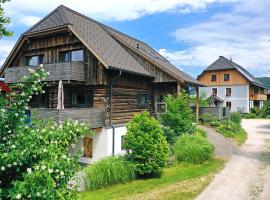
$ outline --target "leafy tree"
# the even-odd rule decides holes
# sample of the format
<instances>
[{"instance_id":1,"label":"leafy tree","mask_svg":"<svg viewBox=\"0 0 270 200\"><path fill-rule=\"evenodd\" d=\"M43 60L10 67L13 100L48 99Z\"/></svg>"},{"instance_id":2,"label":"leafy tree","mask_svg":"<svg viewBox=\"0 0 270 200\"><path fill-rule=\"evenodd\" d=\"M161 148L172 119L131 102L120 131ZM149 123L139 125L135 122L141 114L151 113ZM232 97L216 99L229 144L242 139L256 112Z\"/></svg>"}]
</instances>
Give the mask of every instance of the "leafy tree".
<instances>
[{"instance_id":1,"label":"leafy tree","mask_svg":"<svg viewBox=\"0 0 270 200\"><path fill-rule=\"evenodd\" d=\"M191 109L190 106L190 100L189 95L184 92L182 92L177 96L175 97L171 95L166 96L164 100L167 106L167 112L163 113L160 118L161 122L164 127L165 134L168 142L172 145L176 137L180 136L181 134L189 132L192 128L192 124L194 121L194 114Z\"/></svg>"},{"instance_id":2,"label":"leafy tree","mask_svg":"<svg viewBox=\"0 0 270 200\"><path fill-rule=\"evenodd\" d=\"M78 137L91 132L85 124L80 124L76 122L66 122L61 125L58 125L50 120L46 121L42 121L33 119L30 124L25 123L27 122L25 113L28 109L28 103L33 95L38 95L42 91L42 80L44 80L46 73L42 66L36 70L30 70L30 75L23 78L25 82L11 86L11 92L0 98L0 167L0 199L72 199L76 198L76 193L68 183L75 176L79 169L79 165L76 157L72 157L69 153L69 149L73 147Z\"/></svg>"},{"instance_id":3,"label":"leafy tree","mask_svg":"<svg viewBox=\"0 0 270 200\"><path fill-rule=\"evenodd\" d=\"M0 0L0 39L4 36L12 36L13 33L11 33L13 32L9 30L5 27L10 23L10 18L6 17L5 16L4 14L3 3L10 1L11 0Z\"/></svg>"},{"instance_id":4,"label":"leafy tree","mask_svg":"<svg viewBox=\"0 0 270 200\"><path fill-rule=\"evenodd\" d=\"M209 106L209 100L207 98L207 94L203 91L201 91L199 95L199 106ZM196 105L196 95L191 95L193 96L190 96L191 101L193 105Z\"/></svg>"},{"instance_id":5,"label":"leafy tree","mask_svg":"<svg viewBox=\"0 0 270 200\"><path fill-rule=\"evenodd\" d=\"M169 155L169 151L168 144L165 139L163 131L159 124L157 120L152 117L146 112L135 116L128 126L127 134L125 137L125 148L128 150L127 157L135 166L135 173L139 176L145 177L154 176L158 176L162 174L162 169L165 165Z\"/></svg>"}]
</instances>

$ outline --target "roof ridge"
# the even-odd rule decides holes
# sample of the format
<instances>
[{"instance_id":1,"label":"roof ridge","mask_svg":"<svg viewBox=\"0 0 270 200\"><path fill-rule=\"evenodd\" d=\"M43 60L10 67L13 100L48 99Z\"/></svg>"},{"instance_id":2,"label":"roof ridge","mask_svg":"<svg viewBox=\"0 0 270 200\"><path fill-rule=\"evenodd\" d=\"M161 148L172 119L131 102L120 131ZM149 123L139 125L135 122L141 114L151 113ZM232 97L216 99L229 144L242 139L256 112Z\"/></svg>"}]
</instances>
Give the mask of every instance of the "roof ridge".
<instances>
[{"instance_id":1,"label":"roof ridge","mask_svg":"<svg viewBox=\"0 0 270 200\"><path fill-rule=\"evenodd\" d=\"M53 14L57 12L61 9L67 8L66 6L62 5L59 6L52 11L44 17L41 19L36 23L32 26L26 31L22 34L24 34L28 33L33 29L43 22L47 19ZM64 13L65 16L67 21L69 21L66 15L66 13ZM61 16L60 14L60 16L61 18L63 22L64 22L64 21ZM70 22L68 23L63 23L66 24L71 24Z\"/></svg>"}]
</instances>

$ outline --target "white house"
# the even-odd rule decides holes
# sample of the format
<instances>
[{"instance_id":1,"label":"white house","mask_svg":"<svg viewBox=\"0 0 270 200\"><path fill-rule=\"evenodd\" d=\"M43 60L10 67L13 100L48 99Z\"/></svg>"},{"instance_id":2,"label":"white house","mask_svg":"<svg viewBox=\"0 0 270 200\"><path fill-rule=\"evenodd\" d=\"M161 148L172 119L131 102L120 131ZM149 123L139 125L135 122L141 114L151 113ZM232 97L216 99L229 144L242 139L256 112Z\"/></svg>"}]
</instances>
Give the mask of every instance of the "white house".
<instances>
[{"instance_id":1,"label":"white house","mask_svg":"<svg viewBox=\"0 0 270 200\"><path fill-rule=\"evenodd\" d=\"M205 92L207 95L207 97L213 96L215 106L224 106L228 107L232 111L246 113L250 112L250 109L254 107L258 108L262 107L264 102L267 98L265 91L268 88L245 69L231 60L224 57L220 56L217 60L204 70L198 77L198 80L207 87L200 87L200 92Z\"/></svg>"}]
</instances>

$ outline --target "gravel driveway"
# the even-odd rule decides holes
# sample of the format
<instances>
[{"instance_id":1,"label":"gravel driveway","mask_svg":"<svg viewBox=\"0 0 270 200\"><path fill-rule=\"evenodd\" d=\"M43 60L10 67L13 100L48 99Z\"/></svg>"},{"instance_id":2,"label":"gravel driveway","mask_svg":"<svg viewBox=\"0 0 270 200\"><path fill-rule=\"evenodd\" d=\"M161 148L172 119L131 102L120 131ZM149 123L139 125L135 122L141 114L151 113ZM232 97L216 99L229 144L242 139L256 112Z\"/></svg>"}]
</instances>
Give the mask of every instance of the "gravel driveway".
<instances>
[{"instance_id":1,"label":"gravel driveway","mask_svg":"<svg viewBox=\"0 0 270 200\"><path fill-rule=\"evenodd\" d=\"M242 125L248 134L248 138L245 144L242 145L238 152L233 150L232 155L225 167L220 173L216 175L213 181L202 193L197 199L200 200L247 200L251 199L270 200L270 120L260 120L257 119L253 120L243 120Z\"/></svg>"}]
</instances>

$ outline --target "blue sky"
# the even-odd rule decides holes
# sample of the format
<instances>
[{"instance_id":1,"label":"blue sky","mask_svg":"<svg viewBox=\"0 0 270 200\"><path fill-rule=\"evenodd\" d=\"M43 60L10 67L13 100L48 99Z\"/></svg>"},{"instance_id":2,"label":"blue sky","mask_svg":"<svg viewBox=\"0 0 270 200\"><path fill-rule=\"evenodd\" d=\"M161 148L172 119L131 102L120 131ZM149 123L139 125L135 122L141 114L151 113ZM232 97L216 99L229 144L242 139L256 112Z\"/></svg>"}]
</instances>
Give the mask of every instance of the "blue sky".
<instances>
[{"instance_id":1,"label":"blue sky","mask_svg":"<svg viewBox=\"0 0 270 200\"><path fill-rule=\"evenodd\" d=\"M2 64L15 43L19 36L31 26L59 5L63 4L90 17L100 21L121 31L146 42L168 59L179 68L196 77L202 70L213 62L221 55L228 57L232 57L234 61L246 68L256 76L270 76L270 28L269 24L270 18L270 1L260 0L148 0L103 0L95 1L91 0L87 1L83 0L49 0L45 1L27 0L11 0L11 3L6 3L5 7L7 16L11 17L12 21L9 28L14 31L14 36L10 38L3 38L0 42L0 65Z\"/></svg>"}]
</instances>

